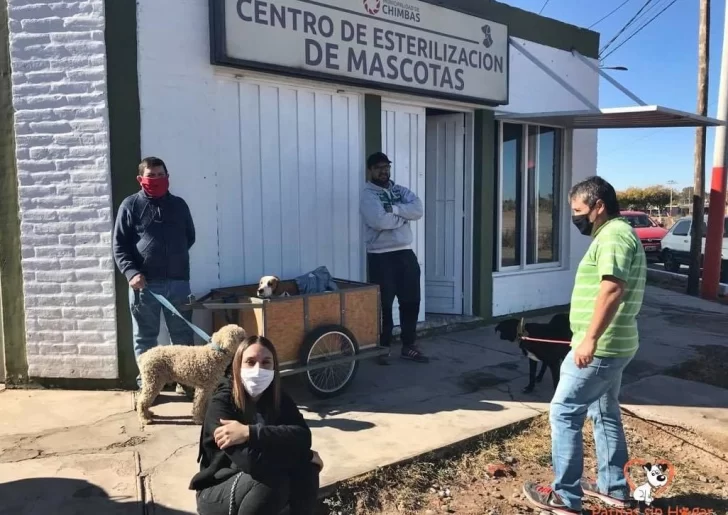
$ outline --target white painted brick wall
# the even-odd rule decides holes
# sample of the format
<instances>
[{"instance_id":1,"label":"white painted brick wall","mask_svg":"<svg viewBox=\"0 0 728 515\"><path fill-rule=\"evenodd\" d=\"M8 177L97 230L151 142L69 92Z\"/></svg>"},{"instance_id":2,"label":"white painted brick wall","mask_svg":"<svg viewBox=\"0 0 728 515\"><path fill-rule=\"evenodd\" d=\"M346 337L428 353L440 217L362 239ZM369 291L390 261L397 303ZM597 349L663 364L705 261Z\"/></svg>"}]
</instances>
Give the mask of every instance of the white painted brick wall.
<instances>
[{"instance_id":1,"label":"white painted brick wall","mask_svg":"<svg viewBox=\"0 0 728 515\"><path fill-rule=\"evenodd\" d=\"M16 134L28 359L30 376L65 378L116 378L118 374L114 280L111 240L112 225L104 30L104 0L70 1L8 0L13 94L16 122Z\"/></svg>"}]
</instances>

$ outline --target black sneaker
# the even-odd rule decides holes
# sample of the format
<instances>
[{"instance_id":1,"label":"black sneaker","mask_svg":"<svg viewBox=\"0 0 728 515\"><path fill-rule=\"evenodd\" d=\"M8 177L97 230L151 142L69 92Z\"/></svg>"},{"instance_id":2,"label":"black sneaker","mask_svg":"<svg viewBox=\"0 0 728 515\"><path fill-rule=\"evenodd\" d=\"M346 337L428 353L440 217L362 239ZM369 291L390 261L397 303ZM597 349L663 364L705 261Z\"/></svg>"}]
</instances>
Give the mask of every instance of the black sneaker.
<instances>
[{"instance_id":1,"label":"black sneaker","mask_svg":"<svg viewBox=\"0 0 728 515\"><path fill-rule=\"evenodd\" d=\"M401 353L401 358L414 361L420 363L429 363L429 358L422 353L415 345L410 346L403 346Z\"/></svg>"},{"instance_id":2,"label":"black sneaker","mask_svg":"<svg viewBox=\"0 0 728 515\"><path fill-rule=\"evenodd\" d=\"M526 482L523 487L523 492L529 502L535 506L541 509L557 515L567 515L582 514L581 510L574 510L566 506L558 495L553 490L550 486L537 484L538 483Z\"/></svg>"},{"instance_id":3,"label":"black sneaker","mask_svg":"<svg viewBox=\"0 0 728 515\"><path fill-rule=\"evenodd\" d=\"M600 493L597 483L591 479L581 478L581 485L584 495L597 499L606 505L612 507L624 509L630 509L636 507L635 501L616 498L608 495Z\"/></svg>"}]
</instances>

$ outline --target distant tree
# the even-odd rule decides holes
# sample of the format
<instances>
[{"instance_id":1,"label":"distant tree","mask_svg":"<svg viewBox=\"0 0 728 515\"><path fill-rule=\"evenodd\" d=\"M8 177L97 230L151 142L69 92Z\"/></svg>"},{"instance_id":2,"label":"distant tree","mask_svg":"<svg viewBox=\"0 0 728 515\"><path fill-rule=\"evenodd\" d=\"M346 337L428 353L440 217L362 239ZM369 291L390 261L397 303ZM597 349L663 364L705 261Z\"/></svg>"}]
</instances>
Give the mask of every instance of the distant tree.
<instances>
[{"instance_id":1,"label":"distant tree","mask_svg":"<svg viewBox=\"0 0 728 515\"><path fill-rule=\"evenodd\" d=\"M693 198L694 187L690 186L682 189L680 193L680 201L687 204L692 202Z\"/></svg>"},{"instance_id":2,"label":"distant tree","mask_svg":"<svg viewBox=\"0 0 728 515\"><path fill-rule=\"evenodd\" d=\"M690 186L682 189L680 196L681 202L688 204L691 204L693 201L693 197L694 187ZM704 192L704 199L709 199L709 192Z\"/></svg>"},{"instance_id":3,"label":"distant tree","mask_svg":"<svg viewBox=\"0 0 728 515\"><path fill-rule=\"evenodd\" d=\"M643 210L647 208L647 203L645 197L643 188L632 187L625 190L617 192L617 194L621 209L630 210Z\"/></svg>"},{"instance_id":4,"label":"distant tree","mask_svg":"<svg viewBox=\"0 0 728 515\"><path fill-rule=\"evenodd\" d=\"M643 193L645 201L649 206L653 206L661 209L665 207L670 203L671 195L671 189L658 185L650 186L644 189ZM672 191L673 202L679 196L679 192Z\"/></svg>"}]
</instances>

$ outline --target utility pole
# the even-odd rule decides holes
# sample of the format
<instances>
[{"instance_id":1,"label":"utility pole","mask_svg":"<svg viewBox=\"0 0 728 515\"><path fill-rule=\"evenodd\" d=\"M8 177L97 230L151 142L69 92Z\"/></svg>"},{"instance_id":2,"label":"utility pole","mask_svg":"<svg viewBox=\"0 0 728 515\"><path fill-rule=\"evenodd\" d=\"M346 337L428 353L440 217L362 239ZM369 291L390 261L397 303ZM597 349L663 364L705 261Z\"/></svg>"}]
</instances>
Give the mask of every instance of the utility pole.
<instances>
[{"instance_id":1,"label":"utility pole","mask_svg":"<svg viewBox=\"0 0 728 515\"><path fill-rule=\"evenodd\" d=\"M726 147L728 132L725 125L721 125L716 128L708 219L704 262L703 267L703 278L701 292L704 298L713 300L717 299L721 265L721 255L724 227L726 187ZM728 119L728 8L725 9L719 92L719 100L717 118L725 123Z\"/></svg>"},{"instance_id":2,"label":"utility pole","mask_svg":"<svg viewBox=\"0 0 728 515\"><path fill-rule=\"evenodd\" d=\"M709 86L708 66L709 62L710 6L710 0L700 0L698 72L698 90L697 111L700 116L707 116L707 105ZM706 137L706 127L697 127L696 132L696 137L694 155L694 183L692 205L693 220L702 220L704 211L705 171ZM698 295L700 283L700 271L703 233L702 223L692 224L688 281L687 286L687 294L692 295Z\"/></svg>"},{"instance_id":3,"label":"utility pole","mask_svg":"<svg viewBox=\"0 0 728 515\"><path fill-rule=\"evenodd\" d=\"M670 211L669 215L672 216L673 200L674 185L678 183L674 180L670 180L665 183L669 186L670 192L670 204L669 202Z\"/></svg>"}]
</instances>

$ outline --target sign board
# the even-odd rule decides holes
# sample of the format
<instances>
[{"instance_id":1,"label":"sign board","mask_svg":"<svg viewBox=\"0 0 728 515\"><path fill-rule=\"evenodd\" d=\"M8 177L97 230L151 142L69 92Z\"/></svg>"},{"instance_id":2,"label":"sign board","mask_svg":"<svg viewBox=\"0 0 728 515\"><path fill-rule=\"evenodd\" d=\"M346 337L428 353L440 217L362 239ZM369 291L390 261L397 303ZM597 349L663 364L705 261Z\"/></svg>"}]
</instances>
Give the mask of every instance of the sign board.
<instances>
[{"instance_id":1,"label":"sign board","mask_svg":"<svg viewBox=\"0 0 728 515\"><path fill-rule=\"evenodd\" d=\"M381 89L490 105L508 104L508 26L417 0L210 0L211 16L212 63Z\"/></svg>"}]
</instances>

